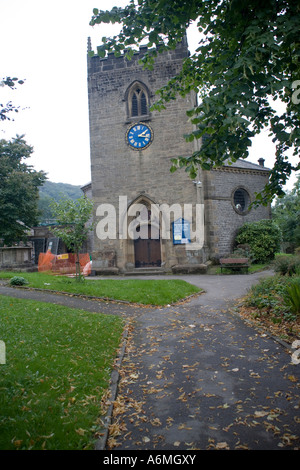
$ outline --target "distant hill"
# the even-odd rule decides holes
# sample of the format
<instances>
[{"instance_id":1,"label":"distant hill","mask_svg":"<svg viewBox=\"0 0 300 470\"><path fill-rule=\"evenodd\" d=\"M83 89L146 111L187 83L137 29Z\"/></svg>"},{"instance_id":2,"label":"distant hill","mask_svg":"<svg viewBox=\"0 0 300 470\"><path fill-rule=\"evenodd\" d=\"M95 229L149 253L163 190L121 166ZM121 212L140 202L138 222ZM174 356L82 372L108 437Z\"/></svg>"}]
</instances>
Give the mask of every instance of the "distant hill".
<instances>
[{"instance_id":1,"label":"distant hill","mask_svg":"<svg viewBox=\"0 0 300 470\"><path fill-rule=\"evenodd\" d=\"M53 200L58 201L64 196L69 198L75 200L81 197L83 193L79 186L63 183L55 183L50 181L46 181L43 186L39 190L39 195L40 197L38 206L41 213L39 223L49 223L53 222L53 215L51 211L50 204Z\"/></svg>"},{"instance_id":2,"label":"distant hill","mask_svg":"<svg viewBox=\"0 0 300 470\"><path fill-rule=\"evenodd\" d=\"M46 181L39 191L41 196L48 196L52 198L57 201L64 195L74 200L80 198L83 194L79 186L63 183L55 183L50 181Z\"/></svg>"}]
</instances>

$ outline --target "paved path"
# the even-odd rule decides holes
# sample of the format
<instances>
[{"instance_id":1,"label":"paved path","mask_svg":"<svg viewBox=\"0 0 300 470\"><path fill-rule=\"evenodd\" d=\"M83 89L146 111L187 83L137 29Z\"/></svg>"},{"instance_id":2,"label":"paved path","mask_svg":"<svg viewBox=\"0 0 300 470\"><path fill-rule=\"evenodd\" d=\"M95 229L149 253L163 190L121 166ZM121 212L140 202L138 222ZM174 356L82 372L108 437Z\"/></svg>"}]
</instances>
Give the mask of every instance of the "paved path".
<instances>
[{"instance_id":1,"label":"paved path","mask_svg":"<svg viewBox=\"0 0 300 470\"><path fill-rule=\"evenodd\" d=\"M300 399L299 395L300 365L292 364L291 353L273 339L249 327L231 308L234 301L243 295L251 285L270 273L266 272L248 275L205 276L176 276L203 287L206 292L188 302L163 308L147 308L109 302L85 301L79 298L38 292L18 290L0 286L0 294L35 298L42 301L66 304L79 308L111 314L119 314L131 320L131 325L128 344L119 372L121 379L112 428L115 432L108 441L108 448L119 450L148 450L233 449L291 449L300 447Z\"/></svg>"}]
</instances>

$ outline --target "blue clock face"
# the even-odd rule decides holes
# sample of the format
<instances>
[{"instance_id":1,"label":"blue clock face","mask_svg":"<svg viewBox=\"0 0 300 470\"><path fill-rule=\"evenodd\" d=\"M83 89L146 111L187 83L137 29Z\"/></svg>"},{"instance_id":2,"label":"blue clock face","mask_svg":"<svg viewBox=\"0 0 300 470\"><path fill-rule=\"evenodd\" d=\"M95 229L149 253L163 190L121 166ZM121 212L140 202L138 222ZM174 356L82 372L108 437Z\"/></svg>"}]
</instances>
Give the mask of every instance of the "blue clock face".
<instances>
[{"instance_id":1,"label":"blue clock face","mask_svg":"<svg viewBox=\"0 0 300 470\"><path fill-rule=\"evenodd\" d=\"M151 143L153 139L153 131L149 126L142 123L136 123L129 128L126 134L126 138L127 142L132 149L137 150L142 150L148 147Z\"/></svg>"}]
</instances>

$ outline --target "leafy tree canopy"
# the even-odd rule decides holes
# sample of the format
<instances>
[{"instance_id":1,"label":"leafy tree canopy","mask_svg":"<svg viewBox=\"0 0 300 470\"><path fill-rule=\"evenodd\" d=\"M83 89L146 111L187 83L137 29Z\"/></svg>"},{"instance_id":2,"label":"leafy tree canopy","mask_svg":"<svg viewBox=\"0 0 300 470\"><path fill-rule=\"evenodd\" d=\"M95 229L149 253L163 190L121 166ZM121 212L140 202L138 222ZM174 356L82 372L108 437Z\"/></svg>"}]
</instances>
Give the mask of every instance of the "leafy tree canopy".
<instances>
[{"instance_id":1,"label":"leafy tree canopy","mask_svg":"<svg viewBox=\"0 0 300 470\"><path fill-rule=\"evenodd\" d=\"M53 231L56 235L61 238L66 245L72 252L76 254L76 276L79 281L81 278L79 263L79 253L84 243L87 239L89 231L93 229L93 224L89 224L93 208L93 202L84 196L76 200L65 197L57 201L53 201L51 205L53 213L60 227L54 228Z\"/></svg>"},{"instance_id":2,"label":"leafy tree canopy","mask_svg":"<svg viewBox=\"0 0 300 470\"><path fill-rule=\"evenodd\" d=\"M25 163L25 160L31 156L33 148L26 143L22 136L18 136L10 141L0 140L0 237L6 245L26 239L26 234L29 228L36 224L38 220L38 188L42 185L46 178L46 174L42 171L35 171L32 166Z\"/></svg>"},{"instance_id":3,"label":"leafy tree canopy","mask_svg":"<svg viewBox=\"0 0 300 470\"><path fill-rule=\"evenodd\" d=\"M159 91L159 98L154 107L162 110L167 102L174 99L178 94L183 96L193 90L200 95L199 104L188 112L191 122L196 126L194 131L185 138L190 141L205 137L202 147L190 156L173 161L172 171L184 166L193 179L199 166L206 170L223 165L225 161L233 162L240 158L247 158L252 137L268 127L276 145L276 159L270 175L269 183L257 197L258 203L267 203L277 195L284 195L283 187L292 172L300 169L300 164L293 165L287 154L291 150L294 156L299 155L300 133L299 117L300 103L300 5L298 0L244 0L131 0L125 8L114 7L111 11L94 10L90 25L105 23L121 23L122 27L119 35L110 38L102 37L102 44L96 49L99 56L104 57L107 51L120 55L124 50L128 58L132 57L135 47L143 41L148 44L148 52L140 62L146 67L151 67L157 54L167 49L175 48L177 43L182 40L190 23L196 20L199 32L199 46L194 54L185 60L181 72ZM275 100L281 100L285 105L285 110L278 114L274 105Z\"/></svg>"},{"instance_id":4,"label":"leafy tree canopy","mask_svg":"<svg viewBox=\"0 0 300 470\"><path fill-rule=\"evenodd\" d=\"M291 244L291 247L300 247L300 174L296 181L292 190L287 192L284 197L277 199L274 207L272 212L274 221L278 224L282 231L283 241Z\"/></svg>"},{"instance_id":5,"label":"leafy tree canopy","mask_svg":"<svg viewBox=\"0 0 300 470\"><path fill-rule=\"evenodd\" d=\"M12 112L18 112L18 107L15 106L11 103L13 102L9 102L5 104L1 103L0 106L0 120L2 121L6 120L10 120L10 117L7 115ZM0 81L0 86L2 87L7 86L11 89L15 89L15 87L16 83L21 84L25 83L24 82L23 80L19 80L19 79L15 77L14 78L8 77L6 77L1 80Z\"/></svg>"}]
</instances>

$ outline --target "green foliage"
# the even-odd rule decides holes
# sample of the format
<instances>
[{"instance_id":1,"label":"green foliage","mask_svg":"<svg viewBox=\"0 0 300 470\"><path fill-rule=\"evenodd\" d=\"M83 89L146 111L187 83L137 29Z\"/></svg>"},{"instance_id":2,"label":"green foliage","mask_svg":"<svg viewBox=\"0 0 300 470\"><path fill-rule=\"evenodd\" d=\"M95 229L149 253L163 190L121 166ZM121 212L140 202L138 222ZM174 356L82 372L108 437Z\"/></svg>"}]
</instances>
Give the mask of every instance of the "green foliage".
<instances>
[{"instance_id":1,"label":"green foliage","mask_svg":"<svg viewBox=\"0 0 300 470\"><path fill-rule=\"evenodd\" d=\"M252 260L251 248L249 244L246 244L242 245L238 245L234 250L232 254L230 254L230 257L235 258L248 258L251 262Z\"/></svg>"},{"instance_id":2,"label":"green foliage","mask_svg":"<svg viewBox=\"0 0 300 470\"><path fill-rule=\"evenodd\" d=\"M251 288L250 292L250 296L248 297L247 304L250 306L256 307L262 309L266 308L269 309L276 307L276 306L282 297L285 291L285 282L284 278L279 277L271 278L264 279L259 283Z\"/></svg>"},{"instance_id":3,"label":"green foliage","mask_svg":"<svg viewBox=\"0 0 300 470\"><path fill-rule=\"evenodd\" d=\"M292 312L296 314L300 314L300 278L296 278L298 279L293 280L291 284L286 288L286 292L284 298L285 301L287 305L291 308Z\"/></svg>"},{"instance_id":4,"label":"green foliage","mask_svg":"<svg viewBox=\"0 0 300 470\"><path fill-rule=\"evenodd\" d=\"M275 253L279 250L281 238L281 232L277 225L271 220L260 220L262 221L245 223L239 230L236 236L235 240L237 244L246 244L250 246L252 258L255 263L265 263L275 258Z\"/></svg>"},{"instance_id":5,"label":"green foliage","mask_svg":"<svg viewBox=\"0 0 300 470\"><path fill-rule=\"evenodd\" d=\"M26 143L22 136L18 136L11 141L1 140L0 143L0 237L6 245L26 239L28 229L37 223L38 219L38 189L46 179L46 174L42 171L38 172L24 162L33 153L33 148Z\"/></svg>"},{"instance_id":6,"label":"green foliage","mask_svg":"<svg viewBox=\"0 0 300 470\"><path fill-rule=\"evenodd\" d=\"M282 275L287 275L291 276L298 273L300 269L300 256L282 255L281 256L277 256L274 263L274 271L279 273Z\"/></svg>"},{"instance_id":7,"label":"green foliage","mask_svg":"<svg viewBox=\"0 0 300 470\"><path fill-rule=\"evenodd\" d=\"M203 145L189 157L181 157L172 163L172 171L183 166L193 179L199 166L206 170L222 165L227 160L235 162L238 158L247 158L252 138L268 126L276 146L276 160L270 176L270 180L264 191L257 195L257 203L267 204L276 195L282 195L284 186L292 171L300 169L300 164L292 164L287 154L291 149L297 157L300 140L298 82L300 75L299 46L300 30L300 9L298 0L268 0L264 2L250 0L246 2L221 0L184 0L177 2L150 0L141 0L137 2L131 1L123 8L114 7L111 11L94 10L90 25L105 23L123 24L119 35L109 38L102 38L102 45L98 46L97 53L103 58L107 52L114 51L117 56L123 49L128 59L132 57L134 50L142 41L148 45L148 51L140 61L143 66L151 68L158 53L174 48L183 39L189 24L196 19L199 32L199 48L184 61L182 71L158 92L159 98L154 108L163 110L169 101L193 91L200 95L200 102L187 113L196 130L186 137L188 141L205 137ZM281 100L287 108L279 115L271 101Z\"/></svg>"},{"instance_id":8,"label":"green foliage","mask_svg":"<svg viewBox=\"0 0 300 470\"><path fill-rule=\"evenodd\" d=\"M93 202L85 197L83 196L75 201L68 198L63 198L57 202L53 202L52 207L54 215L60 227L53 229L53 231L57 236L61 238L66 245L68 249L77 255L77 261L76 276L79 280L81 278L79 266L79 253L88 236L88 232L94 228L92 224L88 225L89 220L90 220L93 208Z\"/></svg>"},{"instance_id":9,"label":"green foliage","mask_svg":"<svg viewBox=\"0 0 300 470\"><path fill-rule=\"evenodd\" d=\"M275 276L261 280L257 285L252 286L245 302L246 305L258 309L257 315L266 315L273 319L283 318L286 321L294 320L299 313L300 291L300 278L298 277L291 278L277 275Z\"/></svg>"},{"instance_id":10,"label":"green foliage","mask_svg":"<svg viewBox=\"0 0 300 470\"><path fill-rule=\"evenodd\" d=\"M283 237L283 242L287 242L294 248L300 245L300 174L296 181L292 190L287 192L286 195L281 198L277 198L274 208L272 210L273 219L280 227L282 231Z\"/></svg>"},{"instance_id":11,"label":"green foliage","mask_svg":"<svg viewBox=\"0 0 300 470\"><path fill-rule=\"evenodd\" d=\"M14 106L11 101L6 104L0 104L0 121L9 120L11 118L7 115L12 112L18 113L18 107ZM15 89L15 86L17 82L20 86L21 85L25 82L23 80L19 80L19 79L15 77L14 78L8 77L6 77L1 80L0 81L0 86L2 87L7 86L11 89Z\"/></svg>"},{"instance_id":12,"label":"green foliage","mask_svg":"<svg viewBox=\"0 0 300 470\"><path fill-rule=\"evenodd\" d=\"M19 276L15 276L10 279L10 285L17 286L22 286L28 284L28 281L23 277Z\"/></svg>"}]
</instances>

